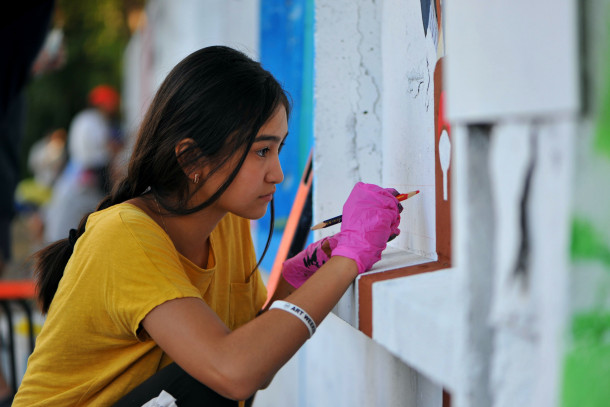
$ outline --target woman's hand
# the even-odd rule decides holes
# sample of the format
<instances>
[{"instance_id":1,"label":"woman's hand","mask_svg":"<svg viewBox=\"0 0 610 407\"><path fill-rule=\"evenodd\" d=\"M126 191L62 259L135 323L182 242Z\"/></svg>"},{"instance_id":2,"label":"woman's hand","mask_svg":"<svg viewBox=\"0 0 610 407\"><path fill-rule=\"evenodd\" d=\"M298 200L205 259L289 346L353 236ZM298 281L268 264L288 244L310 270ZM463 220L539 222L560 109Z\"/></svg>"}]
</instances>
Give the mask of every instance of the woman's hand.
<instances>
[{"instance_id":1,"label":"woman's hand","mask_svg":"<svg viewBox=\"0 0 610 407\"><path fill-rule=\"evenodd\" d=\"M298 288L325 263L333 255L337 254L356 260L360 274L369 269L381 256L381 252L385 249L387 241L397 236L401 232L398 228L402 207L395 197L398 193L395 189L383 188L371 184L357 183L344 206L341 232L335 235L324 238L307 246L304 250L284 262L282 272L283 277L291 286ZM337 253L335 249L341 241L343 249Z\"/></svg>"},{"instance_id":2,"label":"woman's hand","mask_svg":"<svg viewBox=\"0 0 610 407\"><path fill-rule=\"evenodd\" d=\"M385 248L390 237L399 234L400 214L402 207L396 197L397 191L390 188L382 188L378 186L359 182L354 187L343 208L341 229L340 233L334 236L338 242L332 252L332 256L343 256L354 260L357 264L359 273L369 270L381 257L381 253Z\"/></svg>"}]
</instances>

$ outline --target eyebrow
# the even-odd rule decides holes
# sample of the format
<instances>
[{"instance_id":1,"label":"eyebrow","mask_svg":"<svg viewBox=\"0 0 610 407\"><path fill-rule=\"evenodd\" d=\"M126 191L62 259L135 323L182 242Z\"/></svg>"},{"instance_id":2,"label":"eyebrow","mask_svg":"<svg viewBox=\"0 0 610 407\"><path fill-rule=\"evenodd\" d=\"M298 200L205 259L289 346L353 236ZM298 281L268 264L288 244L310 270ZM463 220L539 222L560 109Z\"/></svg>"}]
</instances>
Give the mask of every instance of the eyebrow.
<instances>
[{"instance_id":1,"label":"eyebrow","mask_svg":"<svg viewBox=\"0 0 610 407\"><path fill-rule=\"evenodd\" d=\"M274 141L280 143L287 138L288 134L287 132L286 134L283 138L275 135L260 135L255 138L254 142L267 141Z\"/></svg>"}]
</instances>

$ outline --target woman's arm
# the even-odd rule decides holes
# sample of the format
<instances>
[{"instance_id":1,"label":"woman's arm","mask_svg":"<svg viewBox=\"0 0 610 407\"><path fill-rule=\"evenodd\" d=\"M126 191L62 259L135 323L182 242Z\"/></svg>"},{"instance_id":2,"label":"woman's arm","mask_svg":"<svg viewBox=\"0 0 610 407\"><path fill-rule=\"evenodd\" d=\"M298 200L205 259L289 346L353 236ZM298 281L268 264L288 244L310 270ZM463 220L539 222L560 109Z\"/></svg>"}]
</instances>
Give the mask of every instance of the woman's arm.
<instances>
[{"instance_id":1,"label":"woman's arm","mask_svg":"<svg viewBox=\"0 0 610 407\"><path fill-rule=\"evenodd\" d=\"M277 285L273 293L270 301L266 305L265 311L275 300L282 300L294 292L297 288L290 284L286 279L284 275L287 270L283 268ZM317 242L311 245L302 252L297 255L286 262L284 266L288 265L289 269L296 273L308 274L313 275L318 268L313 264L308 267L304 266L302 261L303 253L306 252L319 243ZM324 261L326 261L332 256L332 248L328 237L319 241L320 245L318 249L324 251L320 255L325 255ZM299 267L295 267L295 263L301 264ZM304 268L309 268L310 270L303 272Z\"/></svg>"},{"instance_id":2,"label":"woman's arm","mask_svg":"<svg viewBox=\"0 0 610 407\"><path fill-rule=\"evenodd\" d=\"M154 341L179 365L189 374L223 396L238 400L246 399L270 380L277 371L290 359L309 337L309 332L303 323L292 315L282 310L272 309L250 322L231 332L204 301L194 298L183 298L169 301L156 307L144 318L142 325ZM298 289L284 299L306 310L318 325L332 309L358 274L358 270L355 260L335 255Z\"/></svg>"},{"instance_id":3,"label":"woman's arm","mask_svg":"<svg viewBox=\"0 0 610 407\"><path fill-rule=\"evenodd\" d=\"M281 273L276 287L272 294L271 298L266 305L263 311L266 311L275 300L283 300L291 294L296 291L296 288L291 285L287 282Z\"/></svg>"},{"instance_id":4,"label":"woman's arm","mask_svg":"<svg viewBox=\"0 0 610 407\"><path fill-rule=\"evenodd\" d=\"M223 396L234 399L246 399L268 381L287 362L309 337L309 330L300 319L281 309L270 309L252 321L231 332L208 306L200 299L184 298L169 301L153 309L143 320L143 326L151 337L171 358L189 374ZM358 274L366 271L380 258L390 236L399 233L400 213L395 191L369 184L357 183L344 206L341 232L333 236L332 257L311 274L308 269L304 279L302 272L291 274L299 288L289 294L290 289L284 292L286 300L306 311L318 325L335 305ZM318 250L326 251L315 244L310 251L304 251L309 263L322 257Z\"/></svg>"}]
</instances>

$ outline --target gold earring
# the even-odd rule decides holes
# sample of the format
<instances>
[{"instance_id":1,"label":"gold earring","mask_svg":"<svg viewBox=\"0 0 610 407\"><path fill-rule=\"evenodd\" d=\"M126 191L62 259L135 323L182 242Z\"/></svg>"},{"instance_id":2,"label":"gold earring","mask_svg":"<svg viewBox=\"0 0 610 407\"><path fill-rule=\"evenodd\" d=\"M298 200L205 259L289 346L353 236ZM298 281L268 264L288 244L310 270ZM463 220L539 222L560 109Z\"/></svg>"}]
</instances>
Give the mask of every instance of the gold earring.
<instances>
[{"instance_id":1,"label":"gold earring","mask_svg":"<svg viewBox=\"0 0 610 407\"><path fill-rule=\"evenodd\" d=\"M194 184L197 184L199 181L199 174L195 174L193 180L192 180Z\"/></svg>"}]
</instances>

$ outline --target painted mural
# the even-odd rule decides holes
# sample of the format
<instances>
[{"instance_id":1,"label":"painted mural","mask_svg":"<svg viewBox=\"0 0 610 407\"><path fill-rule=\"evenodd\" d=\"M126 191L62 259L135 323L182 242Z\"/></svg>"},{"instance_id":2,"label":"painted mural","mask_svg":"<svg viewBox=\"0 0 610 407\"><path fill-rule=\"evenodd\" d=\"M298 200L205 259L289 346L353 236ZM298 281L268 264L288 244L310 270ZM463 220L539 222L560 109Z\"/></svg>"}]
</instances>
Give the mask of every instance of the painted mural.
<instances>
[{"instance_id":1,"label":"painted mural","mask_svg":"<svg viewBox=\"0 0 610 407\"><path fill-rule=\"evenodd\" d=\"M570 330L568 334L568 345L564 360L562 395L562 407L598 407L610 405L610 196L608 177L610 173L610 29L605 27L608 31L606 37L604 79L606 86L600 98L600 108L597 116L593 136L587 140L586 153L586 165L579 166L576 179L587 181L578 184L580 190L576 197L575 212L572 222L571 244L570 251L573 266L571 273L571 313ZM610 7L606 6L606 16L610 11ZM584 291L577 288L585 286Z\"/></svg>"}]
</instances>

